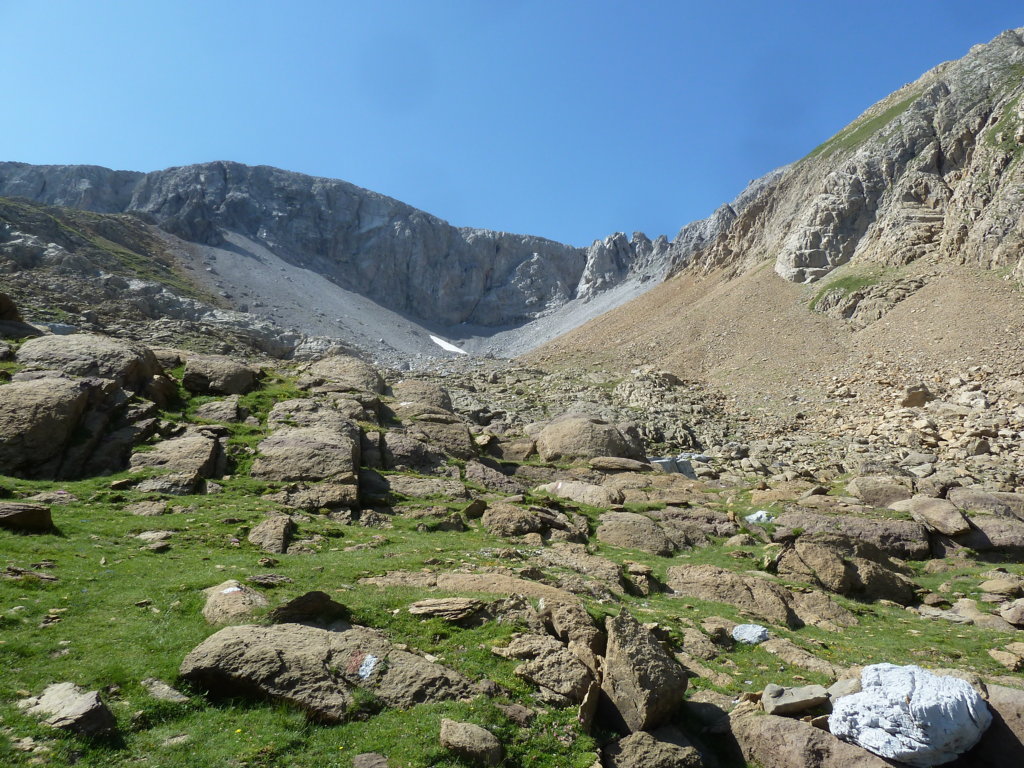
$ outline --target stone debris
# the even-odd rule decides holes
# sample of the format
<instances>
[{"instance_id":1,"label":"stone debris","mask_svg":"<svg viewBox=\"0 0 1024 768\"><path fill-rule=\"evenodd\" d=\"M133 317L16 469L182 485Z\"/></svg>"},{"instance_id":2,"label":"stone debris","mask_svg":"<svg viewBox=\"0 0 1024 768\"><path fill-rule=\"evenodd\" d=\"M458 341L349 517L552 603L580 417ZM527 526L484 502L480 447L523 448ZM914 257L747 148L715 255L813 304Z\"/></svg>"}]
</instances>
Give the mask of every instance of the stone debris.
<instances>
[{"instance_id":1,"label":"stone debris","mask_svg":"<svg viewBox=\"0 0 1024 768\"><path fill-rule=\"evenodd\" d=\"M70 682L48 685L40 696L23 699L17 705L29 714L45 717L44 723L52 727L71 731L84 736L106 736L114 733L117 728L117 723L112 713L102 701L96 691L87 692Z\"/></svg>"}]
</instances>

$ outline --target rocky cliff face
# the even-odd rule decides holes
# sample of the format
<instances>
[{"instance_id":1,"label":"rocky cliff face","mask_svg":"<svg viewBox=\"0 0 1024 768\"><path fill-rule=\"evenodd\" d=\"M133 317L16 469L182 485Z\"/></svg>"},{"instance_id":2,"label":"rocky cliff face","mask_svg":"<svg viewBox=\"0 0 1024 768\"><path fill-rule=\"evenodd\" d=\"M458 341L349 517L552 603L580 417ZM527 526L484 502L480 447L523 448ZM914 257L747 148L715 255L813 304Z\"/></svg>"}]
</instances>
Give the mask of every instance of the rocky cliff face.
<instances>
[{"instance_id":1,"label":"rocky cliff face","mask_svg":"<svg viewBox=\"0 0 1024 768\"><path fill-rule=\"evenodd\" d=\"M703 271L724 267L738 272L772 257L777 274L793 282L811 282L853 259L897 266L924 259L938 259L984 268L1006 268L1024 280L1024 117L1024 28L1003 33L988 44L976 46L962 59L940 65L870 108L853 123L798 162L766 177L753 187L740 211L723 207L711 219L689 226L673 244L673 269L689 267Z\"/></svg>"},{"instance_id":2,"label":"rocky cliff face","mask_svg":"<svg viewBox=\"0 0 1024 768\"><path fill-rule=\"evenodd\" d=\"M288 262L323 273L341 287L363 295L394 310L440 325L470 324L496 326L522 323L574 299L590 297L631 277L661 275L668 244L664 237L652 242L640 233L630 240L620 233L582 249L536 237L457 227L400 202L341 181L306 176L264 166L251 167L235 163L216 162L142 174L88 166L37 166L0 162L0 196L18 196L44 203L109 213L131 211L142 213L167 231L188 241L220 246L231 232L260 243Z\"/></svg>"}]
</instances>

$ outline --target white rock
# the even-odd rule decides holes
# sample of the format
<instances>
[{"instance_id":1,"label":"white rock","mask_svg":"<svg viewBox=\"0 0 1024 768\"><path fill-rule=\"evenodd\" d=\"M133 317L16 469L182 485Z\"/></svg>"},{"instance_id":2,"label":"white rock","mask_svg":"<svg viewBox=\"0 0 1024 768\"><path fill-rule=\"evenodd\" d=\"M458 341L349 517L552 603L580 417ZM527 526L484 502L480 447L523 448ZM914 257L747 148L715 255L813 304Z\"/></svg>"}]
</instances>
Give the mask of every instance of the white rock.
<instances>
[{"instance_id":1,"label":"white rock","mask_svg":"<svg viewBox=\"0 0 1024 768\"><path fill-rule=\"evenodd\" d=\"M755 645L765 642L769 639L769 631L763 626L755 624L740 624L735 626L732 632L732 636L735 641L746 644Z\"/></svg>"},{"instance_id":2,"label":"white rock","mask_svg":"<svg viewBox=\"0 0 1024 768\"><path fill-rule=\"evenodd\" d=\"M837 699L829 719L829 729L835 736L858 745L882 757L897 760L917 768L928 768L951 761L974 746L991 723L992 717L987 705L970 684L957 678L937 676L919 667L876 664L864 668L861 678L862 692Z\"/></svg>"},{"instance_id":3,"label":"white rock","mask_svg":"<svg viewBox=\"0 0 1024 768\"><path fill-rule=\"evenodd\" d=\"M765 510L759 510L743 518L747 523L758 524L770 523L774 521L775 517Z\"/></svg>"}]
</instances>

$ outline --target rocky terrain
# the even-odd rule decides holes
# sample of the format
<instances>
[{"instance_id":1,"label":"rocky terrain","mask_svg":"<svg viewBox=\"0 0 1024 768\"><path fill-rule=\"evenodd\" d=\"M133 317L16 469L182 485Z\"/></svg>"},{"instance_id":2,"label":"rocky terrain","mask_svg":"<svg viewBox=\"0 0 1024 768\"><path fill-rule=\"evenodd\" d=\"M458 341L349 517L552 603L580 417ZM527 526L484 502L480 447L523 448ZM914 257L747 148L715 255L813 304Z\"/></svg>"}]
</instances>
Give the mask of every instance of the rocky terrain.
<instances>
[{"instance_id":1,"label":"rocky terrain","mask_svg":"<svg viewBox=\"0 0 1024 768\"><path fill-rule=\"evenodd\" d=\"M845 768L849 766L1010 766L1024 763L1024 400L1024 322L1020 291L1022 31L1012 31L904 87L802 160L755 181L733 202L667 241L617 235L583 250L528 237L455 228L395 201L338 182L219 162L144 175L86 167L1 166L0 233L0 627L0 760L8 765L301 766L537 766L587 768ZM445 352L432 335L480 353Z\"/></svg>"},{"instance_id":2,"label":"rocky terrain","mask_svg":"<svg viewBox=\"0 0 1024 768\"><path fill-rule=\"evenodd\" d=\"M461 358L440 371L393 372L338 353L307 362L246 361L89 333L27 337L15 303L5 299L0 421L0 518L4 545L3 756L8 764L300 765L801 766L889 765L878 754L916 764L992 765L992 755L1024 757L1024 483L1020 477L1024 390L983 367L967 368L947 382L889 387L880 419L866 415L834 436L808 428L806 417L758 418L731 398L648 365L622 376L579 369L553 371ZM867 711L899 711L905 695L920 730L879 736L863 729Z\"/></svg>"}]
</instances>

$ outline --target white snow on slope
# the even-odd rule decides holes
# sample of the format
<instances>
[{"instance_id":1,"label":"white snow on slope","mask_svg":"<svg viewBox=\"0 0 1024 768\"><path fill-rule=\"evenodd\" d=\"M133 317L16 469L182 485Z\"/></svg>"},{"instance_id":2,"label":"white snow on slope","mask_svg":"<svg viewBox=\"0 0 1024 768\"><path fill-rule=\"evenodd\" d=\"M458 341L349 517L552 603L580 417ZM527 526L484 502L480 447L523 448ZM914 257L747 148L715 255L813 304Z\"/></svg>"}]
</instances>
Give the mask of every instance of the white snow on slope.
<instances>
[{"instance_id":1,"label":"white snow on slope","mask_svg":"<svg viewBox=\"0 0 1024 768\"><path fill-rule=\"evenodd\" d=\"M447 351L467 355L468 353L462 349L434 335L430 335L429 338L435 343Z\"/></svg>"}]
</instances>

